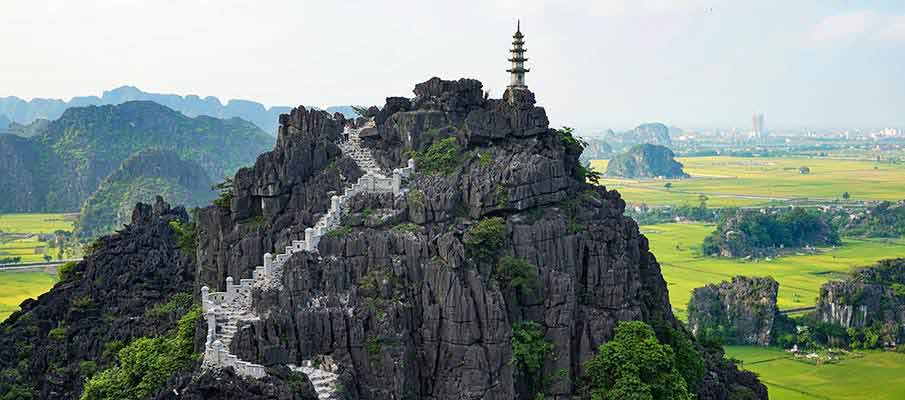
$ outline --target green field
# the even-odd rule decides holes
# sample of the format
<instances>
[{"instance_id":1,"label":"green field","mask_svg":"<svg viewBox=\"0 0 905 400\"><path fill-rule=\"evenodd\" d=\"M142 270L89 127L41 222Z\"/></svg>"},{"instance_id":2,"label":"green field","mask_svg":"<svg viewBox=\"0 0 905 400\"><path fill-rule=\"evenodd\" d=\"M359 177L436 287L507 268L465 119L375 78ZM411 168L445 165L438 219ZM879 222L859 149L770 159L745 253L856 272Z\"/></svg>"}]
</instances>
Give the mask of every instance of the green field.
<instances>
[{"instance_id":1,"label":"green field","mask_svg":"<svg viewBox=\"0 0 905 400\"><path fill-rule=\"evenodd\" d=\"M642 231L649 240L651 250L661 265L663 276L667 283L674 312L681 319L686 320L686 308L693 289L708 284L730 279L736 275L757 276L771 276L780 283L778 305L782 309L814 306L820 286L828 280L841 277L853 267L866 266L885 258L905 257L905 239L891 240L844 240L843 246L833 249L827 248L816 254L789 255L768 261L749 261L734 259L706 257L700 254L699 249L704 238L715 228L711 225L688 223L672 223L641 226Z\"/></svg>"},{"instance_id":2,"label":"green field","mask_svg":"<svg viewBox=\"0 0 905 400\"><path fill-rule=\"evenodd\" d=\"M11 233L28 233L33 234L52 233L58 230L72 231L77 216L72 214L0 214L0 232Z\"/></svg>"},{"instance_id":3,"label":"green field","mask_svg":"<svg viewBox=\"0 0 905 400\"><path fill-rule=\"evenodd\" d=\"M761 380L768 386L770 399L789 400L834 399L857 399L888 400L905 398L905 354L891 352L873 351L863 352L834 364L815 365L796 360L789 354L779 349L750 346L726 346L726 355L743 361L742 367L758 374Z\"/></svg>"},{"instance_id":4,"label":"green field","mask_svg":"<svg viewBox=\"0 0 905 400\"><path fill-rule=\"evenodd\" d=\"M73 231L75 217L70 214L2 214L0 218L0 258L15 257L21 257L21 262L30 262L43 261L45 254L55 258L58 252L53 244L39 240L39 234L51 234L58 230ZM37 271L38 272L0 272L0 321L4 320L13 312L18 309L19 304L27 298L35 298L49 290L56 281L56 276L50 273ZM67 249L66 257L78 256Z\"/></svg>"},{"instance_id":5,"label":"green field","mask_svg":"<svg viewBox=\"0 0 905 400\"><path fill-rule=\"evenodd\" d=\"M609 189L618 189L627 202L654 205L670 205L697 204L699 194L706 194L709 198L708 204L715 207L732 206L755 206L791 200L839 200L843 192L849 192L852 200L888 200L893 201L905 199L905 165L882 163L871 161L818 158L746 158L720 157L678 158L692 178L675 180L631 180L606 178L600 181ZM592 166L599 171L605 171L608 160L592 160ZM810 170L810 174L802 175L797 169L806 165ZM666 182L673 183L670 190L663 188Z\"/></svg>"},{"instance_id":6,"label":"green field","mask_svg":"<svg viewBox=\"0 0 905 400\"><path fill-rule=\"evenodd\" d=\"M55 243L40 241L39 234L52 234L58 230L68 231L70 232L74 229L75 215L69 214L1 214L0 219L0 258L21 257L21 262L32 262L43 261L46 254L56 259L59 250L54 247ZM67 257L74 255L67 249Z\"/></svg>"},{"instance_id":7,"label":"green field","mask_svg":"<svg viewBox=\"0 0 905 400\"><path fill-rule=\"evenodd\" d=\"M0 272L0 321L4 320L12 313L17 310L22 301L29 298L35 298L49 290L56 282L56 276L45 272Z\"/></svg>"}]
</instances>

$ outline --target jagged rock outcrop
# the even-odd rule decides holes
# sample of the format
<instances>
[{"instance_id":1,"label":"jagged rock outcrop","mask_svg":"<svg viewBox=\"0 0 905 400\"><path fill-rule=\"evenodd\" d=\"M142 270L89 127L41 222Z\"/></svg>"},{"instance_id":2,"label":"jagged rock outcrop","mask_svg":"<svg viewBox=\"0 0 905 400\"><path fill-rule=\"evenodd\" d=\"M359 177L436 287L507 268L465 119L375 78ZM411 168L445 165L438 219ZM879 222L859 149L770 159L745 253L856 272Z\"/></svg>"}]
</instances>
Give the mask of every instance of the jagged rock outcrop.
<instances>
[{"instance_id":1,"label":"jagged rock outcrop","mask_svg":"<svg viewBox=\"0 0 905 400\"><path fill-rule=\"evenodd\" d=\"M844 328L861 328L877 324L891 326L890 338L883 340L890 346L905 340L905 291L905 259L882 260L874 266L855 270L851 277L842 281L832 281L824 284L821 288L816 313L817 320L838 325Z\"/></svg>"},{"instance_id":2,"label":"jagged rock outcrop","mask_svg":"<svg viewBox=\"0 0 905 400\"><path fill-rule=\"evenodd\" d=\"M169 313L148 315L147 311L155 305L166 303L174 294L189 292L193 289L194 269L191 258L180 253L169 221L187 221L188 216L182 207L172 208L159 197L154 205L137 204L130 223L119 233L98 239L93 252L71 269L66 276L49 291L35 300L29 299L22 303L21 308L0 325L0 398L78 399L86 376L113 363L117 347L137 337L160 335L173 326L183 310L174 310Z\"/></svg>"},{"instance_id":3,"label":"jagged rock outcrop","mask_svg":"<svg viewBox=\"0 0 905 400\"><path fill-rule=\"evenodd\" d=\"M512 325L518 321L532 321L540 325L556 356L545 360L541 375L556 378L537 390L553 400L575 397L583 363L595 354L597 346L612 337L617 321L641 319L687 335L671 313L666 286L656 261L635 222L623 215L625 203L617 192L583 183L578 160L582 147L549 128L546 114L529 91L509 90L502 99L487 99L479 82L472 80L446 81L435 78L416 86L414 99L388 98L385 107L366 112L375 126L361 130L361 141L384 171L403 166L412 153L419 165L402 196L362 194L352 199L342 228L323 236L316 252L296 252L283 264L280 285L254 289L252 302L257 318L241 323L229 347L240 359L269 366L302 365L328 358L347 398L506 399L534 397L531 379L517 371L512 361ZM249 278L266 252L280 253L328 210L330 197L361 176L362 170L337 146L345 121L301 106L283 117L275 150L260 156L254 167L237 172L229 208L212 206L201 211L199 221L198 284L222 290L225 277ZM767 394L755 378L713 358L702 399L726 399L734 385L750 386L753 392ZM524 261L536 274L529 289L511 285L498 270L502 256ZM486 222L499 227L499 238L485 244L480 231Z\"/></svg>"},{"instance_id":4,"label":"jagged rock outcrop","mask_svg":"<svg viewBox=\"0 0 905 400\"><path fill-rule=\"evenodd\" d=\"M771 277L753 277L736 276L731 280L694 289L688 307L688 326L696 336L707 335L715 335L721 338L728 344L739 344L770 345L774 320L777 310L778 283Z\"/></svg>"},{"instance_id":5,"label":"jagged rock outcrop","mask_svg":"<svg viewBox=\"0 0 905 400\"><path fill-rule=\"evenodd\" d=\"M235 399L250 400L317 400L318 398L310 381L303 375L293 376L287 368L271 370L272 375L260 380L249 380L236 375L232 369L218 370L206 370L195 376L180 376L172 380L167 387L158 393L154 400L231 400Z\"/></svg>"},{"instance_id":6,"label":"jagged rock outcrop","mask_svg":"<svg viewBox=\"0 0 905 400\"><path fill-rule=\"evenodd\" d=\"M649 144L643 144L632 147L628 152L616 156L609 160L605 176L627 178L686 178L689 176L682 169L682 164L675 160L675 154L667 147Z\"/></svg>"}]
</instances>

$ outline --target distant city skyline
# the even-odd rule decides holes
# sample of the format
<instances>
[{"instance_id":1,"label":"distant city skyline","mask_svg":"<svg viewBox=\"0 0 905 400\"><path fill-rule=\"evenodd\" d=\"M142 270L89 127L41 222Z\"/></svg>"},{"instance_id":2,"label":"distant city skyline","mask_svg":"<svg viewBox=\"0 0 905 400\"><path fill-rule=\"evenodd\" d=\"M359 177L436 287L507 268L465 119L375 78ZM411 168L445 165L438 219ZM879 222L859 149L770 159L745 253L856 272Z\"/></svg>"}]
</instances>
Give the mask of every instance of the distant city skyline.
<instances>
[{"instance_id":1,"label":"distant city skyline","mask_svg":"<svg viewBox=\"0 0 905 400\"><path fill-rule=\"evenodd\" d=\"M769 115L771 129L905 127L905 82L900 71L905 60L905 3L898 1L767 1L726 4L705 0L667 1L529 1L501 0L459 3L402 1L329 3L308 1L278 1L262 3L193 0L147 4L137 0L100 0L81 2L37 0L0 3L0 72L0 96L59 98L93 95L124 85L133 85L145 91L259 101L268 106L308 104L322 105L381 104L386 96L410 96L413 85L436 75L446 79L469 77L481 80L494 97L499 97L509 81L507 57L516 20L520 18L530 56L528 85L548 112L553 126L568 125L584 130L625 129L653 120L680 127L750 127L752 113Z\"/></svg>"}]
</instances>

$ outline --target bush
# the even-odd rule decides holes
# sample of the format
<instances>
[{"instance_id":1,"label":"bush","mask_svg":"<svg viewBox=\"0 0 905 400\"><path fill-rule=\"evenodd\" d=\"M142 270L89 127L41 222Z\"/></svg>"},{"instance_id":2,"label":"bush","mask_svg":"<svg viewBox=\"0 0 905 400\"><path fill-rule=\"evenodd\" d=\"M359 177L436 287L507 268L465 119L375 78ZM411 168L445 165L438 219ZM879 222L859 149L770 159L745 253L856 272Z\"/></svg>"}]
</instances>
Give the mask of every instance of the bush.
<instances>
[{"instance_id":1,"label":"bush","mask_svg":"<svg viewBox=\"0 0 905 400\"><path fill-rule=\"evenodd\" d=\"M512 350L512 362L515 366L517 371L524 376L530 377L542 370L546 359L553 351L553 346L544 336L543 327L538 323L531 321L522 321L513 325L511 342Z\"/></svg>"},{"instance_id":2,"label":"bush","mask_svg":"<svg viewBox=\"0 0 905 400\"><path fill-rule=\"evenodd\" d=\"M432 143L430 147L424 150L415 153L414 157L417 167L417 171L432 175L448 175L454 172L461 163L461 159L459 156L460 147L455 137L450 137Z\"/></svg>"},{"instance_id":3,"label":"bush","mask_svg":"<svg viewBox=\"0 0 905 400\"><path fill-rule=\"evenodd\" d=\"M405 223L401 223L393 227L392 230L403 233L415 233L420 230L420 226L410 222Z\"/></svg>"},{"instance_id":4,"label":"bush","mask_svg":"<svg viewBox=\"0 0 905 400\"><path fill-rule=\"evenodd\" d=\"M176 327L165 336L152 338L147 337L134 340L118 352L118 364L91 377L86 383L80 400L104 400L111 399L136 400L148 398L160 389L172 375L189 367L198 360L199 355L194 352L194 332L196 323L201 317L201 307L195 307L179 320Z\"/></svg>"},{"instance_id":5,"label":"bush","mask_svg":"<svg viewBox=\"0 0 905 400\"><path fill-rule=\"evenodd\" d=\"M188 311L193 306L194 299L191 293L185 292L181 292L172 296L169 301L157 305L149 309L145 313L145 317L158 318L173 314L182 314Z\"/></svg>"},{"instance_id":6,"label":"bush","mask_svg":"<svg viewBox=\"0 0 905 400\"><path fill-rule=\"evenodd\" d=\"M176 235L177 237L177 245L183 253L194 258L195 252L197 245L197 227L195 223L184 223L177 220L169 221L169 225Z\"/></svg>"},{"instance_id":7,"label":"bush","mask_svg":"<svg viewBox=\"0 0 905 400\"><path fill-rule=\"evenodd\" d=\"M464 238L463 242L468 255L483 261L487 261L493 259L502 248L505 241L506 224L504 219L500 217L494 217L490 218L486 218L469 228Z\"/></svg>"},{"instance_id":8,"label":"bush","mask_svg":"<svg viewBox=\"0 0 905 400\"><path fill-rule=\"evenodd\" d=\"M48 333L48 337L54 340L58 341L62 341L66 339L67 327L61 323L58 326L52 329Z\"/></svg>"},{"instance_id":9,"label":"bush","mask_svg":"<svg viewBox=\"0 0 905 400\"><path fill-rule=\"evenodd\" d=\"M324 236L332 238L342 238L346 236L352 232L352 228L348 226L340 226L331 230L324 234Z\"/></svg>"},{"instance_id":10,"label":"bush","mask_svg":"<svg viewBox=\"0 0 905 400\"><path fill-rule=\"evenodd\" d=\"M508 256L504 256L500 260L495 271L495 277L500 284L505 288L512 288L523 294L531 293L538 288L538 276L536 267L523 259Z\"/></svg>"},{"instance_id":11,"label":"bush","mask_svg":"<svg viewBox=\"0 0 905 400\"><path fill-rule=\"evenodd\" d=\"M213 204L221 208L226 209L230 209L233 196L233 178L228 177L224 181L213 186L211 189L218 192L218 198L213 201Z\"/></svg>"},{"instance_id":12,"label":"bush","mask_svg":"<svg viewBox=\"0 0 905 400\"><path fill-rule=\"evenodd\" d=\"M60 282L68 280L68 279L77 275L76 269L78 265L78 261L72 261L65 263L58 267L57 271Z\"/></svg>"},{"instance_id":13,"label":"bush","mask_svg":"<svg viewBox=\"0 0 905 400\"><path fill-rule=\"evenodd\" d=\"M586 379L585 389L592 399L690 400L695 397L689 391L685 380L678 371L673 350L670 346L659 343L652 328L641 321L622 322L617 326L614 338L599 347L598 354L585 363Z\"/></svg>"}]
</instances>

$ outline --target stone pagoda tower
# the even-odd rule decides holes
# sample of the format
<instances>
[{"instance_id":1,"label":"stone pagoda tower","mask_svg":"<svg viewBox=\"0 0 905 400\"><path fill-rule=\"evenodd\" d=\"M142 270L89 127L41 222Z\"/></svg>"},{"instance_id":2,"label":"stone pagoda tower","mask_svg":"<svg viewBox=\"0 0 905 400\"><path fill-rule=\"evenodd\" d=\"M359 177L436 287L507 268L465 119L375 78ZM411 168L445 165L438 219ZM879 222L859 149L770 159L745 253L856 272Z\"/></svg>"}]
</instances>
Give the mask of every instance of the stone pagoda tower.
<instances>
[{"instance_id":1,"label":"stone pagoda tower","mask_svg":"<svg viewBox=\"0 0 905 400\"><path fill-rule=\"evenodd\" d=\"M525 82L525 73L530 71L524 67L524 63L529 59L524 56L526 49L522 47L525 45L524 36L520 31L520 20L517 23L517 30L513 36L513 48L510 50L511 54L511 58L507 61L511 61L511 69L506 70L511 74L511 80L508 89L527 89Z\"/></svg>"}]
</instances>

